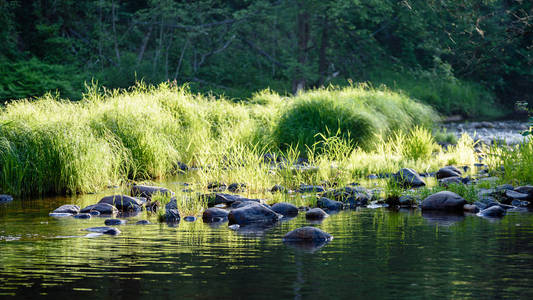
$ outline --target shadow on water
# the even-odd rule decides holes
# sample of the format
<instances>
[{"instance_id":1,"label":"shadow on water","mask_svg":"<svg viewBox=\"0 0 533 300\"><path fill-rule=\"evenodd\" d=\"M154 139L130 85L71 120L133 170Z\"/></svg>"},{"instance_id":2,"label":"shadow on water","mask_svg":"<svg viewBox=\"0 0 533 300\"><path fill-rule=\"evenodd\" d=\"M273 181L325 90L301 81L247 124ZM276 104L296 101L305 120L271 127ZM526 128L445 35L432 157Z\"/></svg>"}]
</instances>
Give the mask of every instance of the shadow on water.
<instances>
[{"instance_id":1,"label":"shadow on water","mask_svg":"<svg viewBox=\"0 0 533 300\"><path fill-rule=\"evenodd\" d=\"M455 224L464 220L466 216L462 213L447 212L437 211L422 211L422 217L430 224L435 224L443 226L451 226Z\"/></svg>"}]
</instances>

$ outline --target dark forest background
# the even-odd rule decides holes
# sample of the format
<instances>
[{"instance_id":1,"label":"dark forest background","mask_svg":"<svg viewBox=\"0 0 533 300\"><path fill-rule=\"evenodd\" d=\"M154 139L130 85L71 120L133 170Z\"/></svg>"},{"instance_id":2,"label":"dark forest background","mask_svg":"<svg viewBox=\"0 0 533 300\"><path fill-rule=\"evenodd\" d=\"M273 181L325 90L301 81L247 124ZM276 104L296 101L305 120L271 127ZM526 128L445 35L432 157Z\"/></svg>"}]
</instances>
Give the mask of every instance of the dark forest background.
<instances>
[{"instance_id":1,"label":"dark forest background","mask_svg":"<svg viewBox=\"0 0 533 300\"><path fill-rule=\"evenodd\" d=\"M420 1L366 0L301 1L296 0L220 1L214 0L188 1L50 0L32 1L24 0L12 1L0 0L0 100L39 96L48 91L58 91L63 98L80 99L87 83L95 82L108 88L126 88L141 80L148 83L170 81L178 84L189 83L193 91L220 93L238 99L245 98L266 87L284 94L331 84L343 85L363 81L375 86L383 84L433 105L443 113L470 116L495 116L519 101L531 101L533 93L533 0L474 0L457 1L435 0Z\"/></svg>"}]
</instances>

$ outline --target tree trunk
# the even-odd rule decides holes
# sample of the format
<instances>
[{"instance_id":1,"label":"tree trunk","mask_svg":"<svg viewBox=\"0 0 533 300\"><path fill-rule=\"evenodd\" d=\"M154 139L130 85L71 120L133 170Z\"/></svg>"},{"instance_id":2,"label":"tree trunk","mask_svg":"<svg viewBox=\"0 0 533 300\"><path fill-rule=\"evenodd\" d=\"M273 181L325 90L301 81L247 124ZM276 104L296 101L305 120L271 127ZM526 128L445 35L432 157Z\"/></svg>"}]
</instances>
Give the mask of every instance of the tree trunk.
<instances>
[{"instance_id":1,"label":"tree trunk","mask_svg":"<svg viewBox=\"0 0 533 300\"><path fill-rule=\"evenodd\" d=\"M120 66L121 62L117 36L116 29L116 8L115 3L116 2L112 1L112 27L114 38L114 43L115 53L117 60L117 65Z\"/></svg>"},{"instance_id":2,"label":"tree trunk","mask_svg":"<svg viewBox=\"0 0 533 300\"><path fill-rule=\"evenodd\" d=\"M141 64L146 48L152 33L153 29L153 25L151 25L148 31L144 37L140 48L139 51L137 59L137 66Z\"/></svg>"},{"instance_id":3,"label":"tree trunk","mask_svg":"<svg viewBox=\"0 0 533 300\"><path fill-rule=\"evenodd\" d=\"M322 29L320 49L319 50L319 58L318 69L319 77L318 86L320 86L324 84L327 73L327 69L328 65L326 53L327 53L328 42L328 30L329 32L328 20L327 15L325 15Z\"/></svg>"},{"instance_id":4,"label":"tree trunk","mask_svg":"<svg viewBox=\"0 0 533 300\"><path fill-rule=\"evenodd\" d=\"M294 94L296 94L301 91L305 89L306 83L305 75L304 69L307 62L308 56L308 47L310 31L309 14L303 6L303 2L298 2L297 30L298 48L297 60L298 64L296 68L294 76L292 89Z\"/></svg>"}]
</instances>

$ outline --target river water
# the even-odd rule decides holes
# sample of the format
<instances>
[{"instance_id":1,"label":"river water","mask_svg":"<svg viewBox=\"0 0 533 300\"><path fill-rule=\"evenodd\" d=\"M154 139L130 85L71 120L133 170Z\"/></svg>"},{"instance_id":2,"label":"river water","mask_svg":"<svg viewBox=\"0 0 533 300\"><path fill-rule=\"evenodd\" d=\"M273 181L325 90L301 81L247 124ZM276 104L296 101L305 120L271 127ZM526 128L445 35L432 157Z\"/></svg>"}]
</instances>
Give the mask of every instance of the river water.
<instances>
[{"instance_id":1,"label":"river water","mask_svg":"<svg viewBox=\"0 0 533 300\"><path fill-rule=\"evenodd\" d=\"M201 219L191 223L183 221L176 225L157 223L157 218L144 215L128 219L128 224L117 227L123 232L117 236L86 237L85 227L103 226L104 218L85 220L49 217L48 212L63 204L75 202L81 205L93 203L102 195L87 195L80 198L55 198L18 201L0 204L0 297L67 299L94 298L136 299L140 298L211 299L365 299L492 298L533 299L533 214L526 212L509 212L502 220L491 220L473 216L437 216L422 214L419 210L391 211L384 208L349 210L334 214L319 224L309 224L302 215L265 230L231 231L225 223L215 226L202 223ZM282 238L288 231L306 225L316 226L335 236L330 243L318 249L298 248L283 244ZM146 218L152 221L152 225L134 225L135 221Z\"/></svg>"}]
</instances>

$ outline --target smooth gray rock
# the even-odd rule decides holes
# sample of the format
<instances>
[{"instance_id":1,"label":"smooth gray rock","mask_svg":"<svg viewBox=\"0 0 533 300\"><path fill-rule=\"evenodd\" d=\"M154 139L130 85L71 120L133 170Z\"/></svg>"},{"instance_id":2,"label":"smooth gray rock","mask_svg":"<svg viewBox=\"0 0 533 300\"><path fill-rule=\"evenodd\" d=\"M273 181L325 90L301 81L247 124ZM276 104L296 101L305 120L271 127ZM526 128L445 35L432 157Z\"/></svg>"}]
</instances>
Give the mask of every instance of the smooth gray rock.
<instances>
[{"instance_id":1,"label":"smooth gray rock","mask_svg":"<svg viewBox=\"0 0 533 300\"><path fill-rule=\"evenodd\" d=\"M104 224L109 226L122 225L126 224L126 222L125 220L117 219L106 219L104 222Z\"/></svg>"},{"instance_id":2,"label":"smooth gray rock","mask_svg":"<svg viewBox=\"0 0 533 300\"><path fill-rule=\"evenodd\" d=\"M423 200L422 205L422 210L431 210L454 211L462 211L463 207L466 202L463 198L456 194L452 192L446 191L442 191L435 194L429 196Z\"/></svg>"},{"instance_id":3,"label":"smooth gray rock","mask_svg":"<svg viewBox=\"0 0 533 300\"><path fill-rule=\"evenodd\" d=\"M285 217L293 217L297 216L299 212L298 208L294 205L289 203L281 202L282 203L277 203L272 206L272 210L277 213L282 215Z\"/></svg>"},{"instance_id":4,"label":"smooth gray rock","mask_svg":"<svg viewBox=\"0 0 533 300\"><path fill-rule=\"evenodd\" d=\"M342 210L344 206L344 204L343 203L339 201L335 201L324 197L322 197L317 200L317 205L319 208L326 209L331 211Z\"/></svg>"},{"instance_id":5,"label":"smooth gray rock","mask_svg":"<svg viewBox=\"0 0 533 300\"><path fill-rule=\"evenodd\" d=\"M100 233L112 235L117 235L121 233L118 229L113 227L109 227L105 226L106 227L94 227L83 229L86 231Z\"/></svg>"},{"instance_id":6,"label":"smooth gray rock","mask_svg":"<svg viewBox=\"0 0 533 300\"><path fill-rule=\"evenodd\" d=\"M420 187L427 185L417 172L411 169L408 168L404 168L400 170L395 174L393 176L398 183L404 187L415 187L413 188Z\"/></svg>"},{"instance_id":7,"label":"smooth gray rock","mask_svg":"<svg viewBox=\"0 0 533 300\"><path fill-rule=\"evenodd\" d=\"M222 193L212 193L210 194L205 194L200 196L200 198L206 199L208 204L208 207L212 207L219 204L224 204L228 206L231 206L231 204L237 201L245 202L247 201L258 202L259 204L260 200L258 199L251 199L243 197L239 195L228 194Z\"/></svg>"},{"instance_id":8,"label":"smooth gray rock","mask_svg":"<svg viewBox=\"0 0 533 300\"><path fill-rule=\"evenodd\" d=\"M74 218L81 219L90 219L92 217L91 214L87 213L81 213L83 214L78 214L74 215Z\"/></svg>"},{"instance_id":9,"label":"smooth gray rock","mask_svg":"<svg viewBox=\"0 0 533 300\"><path fill-rule=\"evenodd\" d=\"M13 197L10 195L4 194L0 194L0 203L10 202L13 201Z\"/></svg>"},{"instance_id":10,"label":"smooth gray rock","mask_svg":"<svg viewBox=\"0 0 533 300\"><path fill-rule=\"evenodd\" d=\"M251 205L232 210L228 215L229 225L236 224L242 225L259 224L272 224L278 221L281 217L283 216L261 205Z\"/></svg>"},{"instance_id":11,"label":"smooth gray rock","mask_svg":"<svg viewBox=\"0 0 533 300\"><path fill-rule=\"evenodd\" d=\"M164 219L165 221L170 223L179 222L181 217L178 209L167 209L165 210Z\"/></svg>"},{"instance_id":12,"label":"smooth gray rock","mask_svg":"<svg viewBox=\"0 0 533 300\"><path fill-rule=\"evenodd\" d=\"M504 216L506 212L505 211L501 206L495 205L496 206L492 206L483 210L478 213L478 216L493 218L499 218Z\"/></svg>"},{"instance_id":13,"label":"smooth gray rock","mask_svg":"<svg viewBox=\"0 0 533 300\"><path fill-rule=\"evenodd\" d=\"M440 169L436 172L436 178L438 179L442 179L452 177L460 177L462 174L462 172L457 168L453 166L447 166Z\"/></svg>"},{"instance_id":14,"label":"smooth gray rock","mask_svg":"<svg viewBox=\"0 0 533 300\"><path fill-rule=\"evenodd\" d=\"M533 186L528 185L526 186L521 186L517 187L514 189L515 191L520 193L532 195L533 197Z\"/></svg>"},{"instance_id":15,"label":"smooth gray rock","mask_svg":"<svg viewBox=\"0 0 533 300\"><path fill-rule=\"evenodd\" d=\"M452 184L456 184L460 185L463 184L463 178L455 176L453 177L448 177L441 179L438 180L439 184L445 187L447 187Z\"/></svg>"},{"instance_id":16,"label":"smooth gray rock","mask_svg":"<svg viewBox=\"0 0 533 300\"><path fill-rule=\"evenodd\" d=\"M475 205L471 204L466 204L463 206L463 210L466 212L471 213L477 213L481 210Z\"/></svg>"},{"instance_id":17,"label":"smooth gray rock","mask_svg":"<svg viewBox=\"0 0 533 300\"><path fill-rule=\"evenodd\" d=\"M334 238L330 234L318 228L309 226L305 226L291 231L284 236L283 239L284 242L323 242L332 240Z\"/></svg>"},{"instance_id":18,"label":"smooth gray rock","mask_svg":"<svg viewBox=\"0 0 533 300\"><path fill-rule=\"evenodd\" d=\"M528 200L531 198L529 194L525 193L521 193L516 191L510 190L506 190L505 192L505 196L513 200L527 201Z\"/></svg>"},{"instance_id":19,"label":"smooth gray rock","mask_svg":"<svg viewBox=\"0 0 533 300\"><path fill-rule=\"evenodd\" d=\"M307 185L302 184L297 190L298 193L307 193L316 192L314 193L324 192L325 190L325 188L323 186Z\"/></svg>"},{"instance_id":20,"label":"smooth gray rock","mask_svg":"<svg viewBox=\"0 0 533 300\"><path fill-rule=\"evenodd\" d=\"M112 196L107 196L101 199L98 203L104 203L109 204L114 206L120 211L138 211L142 210L142 207L143 203L138 199L125 195L110 195Z\"/></svg>"},{"instance_id":21,"label":"smooth gray rock","mask_svg":"<svg viewBox=\"0 0 533 300\"><path fill-rule=\"evenodd\" d=\"M52 212L55 213L68 213L74 215L79 213L80 211L80 207L76 205L66 204L68 205L63 205L57 208Z\"/></svg>"},{"instance_id":22,"label":"smooth gray rock","mask_svg":"<svg viewBox=\"0 0 533 300\"><path fill-rule=\"evenodd\" d=\"M188 216L184 217L184 220L188 222L192 222L196 221L196 217L194 216Z\"/></svg>"},{"instance_id":23,"label":"smooth gray rock","mask_svg":"<svg viewBox=\"0 0 533 300\"><path fill-rule=\"evenodd\" d=\"M242 183L233 183L228 186L228 191L229 191L233 193L244 192L246 189L246 184Z\"/></svg>"},{"instance_id":24,"label":"smooth gray rock","mask_svg":"<svg viewBox=\"0 0 533 300\"><path fill-rule=\"evenodd\" d=\"M54 212L50 213L49 214L50 217L61 218L74 216L70 213L52 213Z\"/></svg>"},{"instance_id":25,"label":"smooth gray rock","mask_svg":"<svg viewBox=\"0 0 533 300\"><path fill-rule=\"evenodd\" d=\"M96 211L98 212L102 215L113 215L117 213L118 213L118 209L112 205L105 203L97 203L99 204L90 205L80 210L80 213L93 213L91 212Z\"/></svg>"},{"instance_id":26,"label":"smooth gray rock","mask_svg":"<svg viewBox=\"0 0 533 300\"><path fill-rule=\"evenodd\" d=\"M130 192L133 197L143 197L150 201L153 195L157 193L171 197L175 195L175 193L167 188L154 186L142 185L133 185Z\"/></svg>"},{"instance_id":27,"label":"smooth gray rock","mask_svg":"<svg viewBox=\"0 0 533 300\"><path fill-rule=\"evenodd\" d=\"M311 220L321 220L329 216L325 211L320 208L314 208L309 210L308 210L305 215L306 219Z\"/></svg>"}]
</instances>

